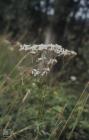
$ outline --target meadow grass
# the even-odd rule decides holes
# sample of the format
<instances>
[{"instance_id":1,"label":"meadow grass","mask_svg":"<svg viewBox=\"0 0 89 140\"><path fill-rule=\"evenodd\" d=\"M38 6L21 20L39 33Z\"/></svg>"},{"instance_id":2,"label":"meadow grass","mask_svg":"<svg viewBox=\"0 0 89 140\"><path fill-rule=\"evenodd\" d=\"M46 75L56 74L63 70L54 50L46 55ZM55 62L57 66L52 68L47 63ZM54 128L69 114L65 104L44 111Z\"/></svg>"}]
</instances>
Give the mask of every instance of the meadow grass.
<instances>
[{"instance_id":1,"label":"meadow grass","mask_svg":"<svg viewBox=\"0 0 89 140\"><path fill-rule=\"evenodd\" d=\"M61 82L59 80L59 84L52 86L47 80L48 79L39 77L35 78L31 75L29 71L31 62L30 64L31 59L30 58L29 53L25 54L18 51L18 46L12 44L3 38L1 38L0 41L0 128L5 129L10 129L14 131L7 137L3 139L7 139L26 140L61 140L75 140L79 139L84 140L88 140L89 138L89 106L87 102L89 97L89 83L85 84L85 87L82 93L77 96L76 97L76 93L81 92L74 89L73 89L67 84L69 83ZM1 138L2 140L3 138L3 132L2 130Z\"/></svg>"}]
</instances>

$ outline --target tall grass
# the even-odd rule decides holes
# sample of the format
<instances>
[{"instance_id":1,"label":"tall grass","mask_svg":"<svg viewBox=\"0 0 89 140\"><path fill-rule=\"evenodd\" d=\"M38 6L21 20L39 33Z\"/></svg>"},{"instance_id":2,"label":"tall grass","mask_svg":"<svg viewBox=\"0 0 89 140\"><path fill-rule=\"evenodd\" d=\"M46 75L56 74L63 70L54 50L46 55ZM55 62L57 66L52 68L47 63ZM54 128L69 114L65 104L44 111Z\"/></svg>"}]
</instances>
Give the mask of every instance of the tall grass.
<instances>
[{"instance_id":1,"label":"tall grass","mask_svg":"<svg viewBox=\"0 0 89 140\"><path fill-rule=\"evenodd\" d=\"M59 83L58 85L52 86L51 84L47 84L47 79L37 78L32 77L29 72L30 69L28 69L27 68L28 63L29 53L26 54L18 52L18 47L16 46L12 46L8 41L7 43L4 39L0 39L0 68L1 66L0 73L0 126L2 129L1 139L5 139L11 140L9 139L24 140L29 140L27 139L34 140L68 140L72 139L76 140L76 132L77 134L77 138L78 140L81 136L81 140L84 134L85 135L85 139L88 140L89 138L88 134L89 130L89 124L88 126L89 118L89 111L88 109L89 107L87 102L89 97L89 93L88 91L89 87L89 83L87 83L83 91L80 96L81 97L76 96L76 90L70 88L72 87L67 87L67 83ZM2 131L6 129L10 129L14 131L11 134L5 138ZM71 94L66 94L70 91ZM74 91L75 95L71 93L73 93ZM24 71L25 68L26 70Z\"/></svg>"}]
</instances>

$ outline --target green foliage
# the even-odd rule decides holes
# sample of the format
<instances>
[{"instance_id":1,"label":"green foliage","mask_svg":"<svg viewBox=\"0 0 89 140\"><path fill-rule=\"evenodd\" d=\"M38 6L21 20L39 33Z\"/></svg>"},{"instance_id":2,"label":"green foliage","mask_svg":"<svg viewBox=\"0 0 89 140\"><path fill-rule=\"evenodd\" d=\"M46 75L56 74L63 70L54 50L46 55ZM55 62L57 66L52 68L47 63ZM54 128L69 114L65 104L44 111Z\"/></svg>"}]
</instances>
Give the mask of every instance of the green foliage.
<instances>
[{"instance_id":1,"label":"green foliage","mask_svg":"<svg viewBox=\"0 0 89 140\"><path fill-rule=\"evenodd\" d=\"M24 54L21 54L17 52L17 47L12 49L14 50L12 52L11 49L11 44L8 44L4 42L2 42L0 46L1 51L0 52L0 65L1 69L0 74L0 126L2 129L7 128L12 129L15 134L10 137L16 137L16 140L28 140L29 137L32 140L36 139L37 140L59 140L57 139L66 140L72 139L75 140L79 139L84 140L88 140L89 138L89 106L87 102L88 96L88 91L83 93L80 95L76 95L77 92L66 83L60 83L57 85L53 86L49 85L40 78L33 78L30 74L28 77L28 71L24 74L23 69L19 72L19 65L15 64L20 64L20 67L23 67L23 64L19 63L17 63L24 59L22 59ZM24 68L27 66L25 59ZM79 96L81 97L79 100ZM28 64L28 59L27 62Z\"/></svg>"}]
</instances>

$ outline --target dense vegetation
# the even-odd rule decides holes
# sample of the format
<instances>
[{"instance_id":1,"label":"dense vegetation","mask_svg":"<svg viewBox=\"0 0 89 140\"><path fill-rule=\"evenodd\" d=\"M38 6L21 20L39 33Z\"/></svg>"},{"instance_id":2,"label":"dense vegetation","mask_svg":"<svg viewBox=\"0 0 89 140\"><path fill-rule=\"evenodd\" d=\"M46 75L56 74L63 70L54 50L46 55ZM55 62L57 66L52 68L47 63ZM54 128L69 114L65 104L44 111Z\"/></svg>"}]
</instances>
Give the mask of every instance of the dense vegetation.
<instances>
[{"instance_id":1,"label":"dense vegetation","mask_svg":"<svg viewBox=\"0 0 89 140\"><path fill-rule=\"evenodd\" d=\"M5 0L0 0L0 139L3 140L68 140L89 140L89 103L88 105L89 97L89 57L89 0ZM76 51L77 53L76 57L70 61L66 57L66 59L63 58L59 60L52 74L47 77L33 77L30 72L31 56L26 53L19 51L19 43L33 44L48 43L56 43L62 46L67 49Z\"/></svg>"},{"instance_id":2,"label":"dense vegetation","mask_svg":"<svg viewBox=\"0 0 89 140\"><path fill-rule=\"evenodd\" d=\"M13 131L13 135L9 135L11 136L7 139L25 140L29 139L34 140L56 140L60 139L67 140L71 139L74 140L88 140L89 138L89 106L87 102L89 95L88 91L89 87L88 88L88 83L84 84L87 85L82 93L83 88L84 88L82 84L81 84L76 81L72 82L74 81L69 80L69 82L60 82L54 85L54 86L47 82L48 80L44 78L36 78L32 77L29 73L29 69L26 68L31 64L29 63L28 65L28 55L26 59L26 54L22 53L18 51L18 46L13 46L7 41L2 38L1 37L0 46L0 68L1 66L0 75L0 126L2 129L0 136L3 140L3 131L9 129ZM4 137L6 140L5 136Z\"/></svg>"},{"instance_id":3,"label":"dense vegetation","mask_svg":"<svg viewBox=\"0 0 89 140\"><path fill-rule=\"evenodd\" d=\"M19 41L23 43L38 43L36 44L43 43L57 43L61 45L65 48L72 49L70 50L74 50L77 52L77 56L72 63L69 68L67 74L73 75L77 76L78 80L84 82L88 80L89 80L88 76L87 76L89 73L88 68L89 70L89 64L88 59L89 59L88 55L89 49L88 50L89 40L89 17L88 19L89 11L88 13L89 5L89 1L87 0L58 0L24 0L20 1L16 0L10 0L4 1L6 0L1 0L0 3L0 34L6 36L12 43L16 41ZM71 69L74 67L75 65L75 69Z\"/></svg>"}]
</instances>

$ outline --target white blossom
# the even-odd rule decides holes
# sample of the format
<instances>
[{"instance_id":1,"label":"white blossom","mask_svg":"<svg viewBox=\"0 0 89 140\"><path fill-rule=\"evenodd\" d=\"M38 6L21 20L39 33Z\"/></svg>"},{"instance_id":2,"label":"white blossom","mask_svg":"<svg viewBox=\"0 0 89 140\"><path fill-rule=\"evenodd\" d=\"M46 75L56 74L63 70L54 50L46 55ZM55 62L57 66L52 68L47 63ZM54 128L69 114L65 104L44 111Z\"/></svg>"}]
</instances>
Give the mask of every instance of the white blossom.
<instances>
[{"instance_id":1,"label":"white blossom","mask_svg":"<svg viewBox=\"0 0 89 140\"><path fill-rule=\"evenodd\" d=\"M33 69L32 71L32 75L36 77L36 76L40 75L40 71L36 69Z\"/></svg>"},{"instance_id":2,"label":"white blossom","mask_svg":"<svg viewBox=\"0 0 89 140\"><path fill-rule=\"evenodd\" d=\"M76 54L76 52L67 50L68 49L64 49L61 45L55 44L45 44L35 45L37 44L31 45L25 45L27 44L21 45L20 43L20 51L29 51L31 55L32 54L35 54L33 55L32 55L35 59L36 64L37 62L36 67L35 66L32 70L32 75L35 76L39 76L39 75L43 76L48 74L51 70L53 66L53 65L57 63L57 57L66 56L75 56ZM34 57L35 56L37 57Z\"/></svg>"}]
</instances>

